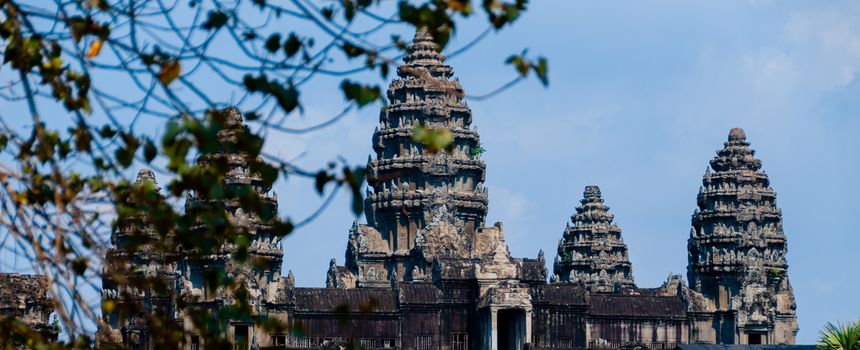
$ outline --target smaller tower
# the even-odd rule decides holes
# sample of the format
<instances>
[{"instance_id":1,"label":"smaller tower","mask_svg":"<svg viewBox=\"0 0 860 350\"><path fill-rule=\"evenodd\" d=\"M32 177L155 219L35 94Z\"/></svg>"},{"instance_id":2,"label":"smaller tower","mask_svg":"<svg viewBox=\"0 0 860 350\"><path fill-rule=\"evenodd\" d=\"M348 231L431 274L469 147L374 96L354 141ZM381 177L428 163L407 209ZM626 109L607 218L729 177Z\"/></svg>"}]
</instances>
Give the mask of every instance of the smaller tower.
<instances>
[{"instance_id":1,"label":"smaller tower","mask_svg":"<svg viewBox=\"0 0 860 350\"><path fill-rule=\"evenodd\" d=\"M223 208L236 227L246 230L250 240L247 250L249 262L254 263L238 267L232 256L238 249L235 244L226 244L213 250L217 253L196 259L183 259L178 270L182 272L183 291L192 295L204 292L203 283L205 274L220 270L226 271L227 276L242 280L253 295L262 295L254 306L260 308L262 300L274 299L277 295L269 285L281 285L281 269L283 258L281 239L275 232L270 218L264 218L256 213L242 209L240 196L244 193L255 193L262 207L277 213L277 196L272 192L270 186L252 164L263 162L260 158L255 159L240 146L249 131L243 120L242 113L236 108L228 108L219 112L223 120L223 127L218 133L219 149L215 152L201 154L197 160L197 167L212 167L220 170L223 174L219 184L225 192L224 199L196 193L189 195L185 203L186 211L198 208ZM195 228L200 236L224 233L212 232L210 225L199 225ZM225 297L220 292L205 298L211 300Z\"/></svg>"},{"instance_id":2,"label":"smaller tower","mask_svg":"<svg viewBox=\"0 0 860 350\"><path fill-rule=\"evenodd\" d=\"M788 265L786 261L787 245L782 223L781 211L776 204L776 194L770 186L769 177L761 170L762 162L755 158L755 151L750 148L744 130L733 127L724 146L711 161L702 181L697 200L698 206L692 217L692 227L688 243L688 276L691 288L701 293L713 303L716 309L714 324L719 324L715 342L725 344L794 344L797 329L794 295L787 274Z\"/></svg>"},{"instance_id":3,"label":"smaller tower","mask_svg":"<svg viewBox=\"0 0 860 350\"><path fill-rule=\"evenodd\" d=\"M560 242L554 266L554 273L558 281L564 283L582 283L592 292L612 292L635 288L632 272L632 265L629 260L627 248L621 236L621 229L613 223L614 216L609 211L609 207L605 205L598 186L587 186L575 214L571 216L572 226L568 225Z\"/></svg>"},{"instance_id":4,"label":"smaller tower","mask_svg":"<svg viewBox=\"0 0 860 350\"><path fill-rule=\"evenodd\" d=\"M165 241L171 239L173 235L161 236L151 218L153 206L158 202L132 196L125 199L127 208L134 209L119 217L110 238L113 247L106 252L103 268L101 296L104 306L108 300L113 307L103 310L102 319L97 332L97 340L99 344L129 345L129 339L137 339L138 344L146 345L152 343L147 331L146 314L172 315L168 318L174 322L175 304L171 296L174 291L177 274L175 267L176 254L164 248L170 244ZM152 169L142 168L138 174L133 186L151 186L150 191L161 192ZM128 282L119 282L133 276L138 282L147 278L151 287L144 290L131 289ZM159 201L163 199L159 193Z\"/></svg>"}]
</instances>

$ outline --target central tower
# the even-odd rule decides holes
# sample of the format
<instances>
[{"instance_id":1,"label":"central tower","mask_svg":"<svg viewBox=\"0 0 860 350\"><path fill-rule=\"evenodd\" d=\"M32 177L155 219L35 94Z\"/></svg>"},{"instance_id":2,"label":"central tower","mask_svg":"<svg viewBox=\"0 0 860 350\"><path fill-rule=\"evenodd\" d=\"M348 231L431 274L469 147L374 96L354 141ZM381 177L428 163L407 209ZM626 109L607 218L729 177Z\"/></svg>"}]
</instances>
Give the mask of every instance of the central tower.
<instances>
[{"instance_id":1,"label":"central tower","mask_svg":"<svg viewBox=\"0 0 860 350\"><path fill-rule=\"evenodd\" d=\"M375 157L368 160L368 190L365 206L367 225L356 224L351 228L346 267L339 267L332 263L327 282L329 287L376 287L391 286L391 281L423 278L428 272L426 268L435 256L469 258L477 235L484 224L487 208L487 191L483 186L485 165L480 156L482 151L477 130L471 127L472 119L471 111L463 100L464 92L451 67L444 63L445 57L439 53L431 36L425 30L418 30L397 73L399 77L390 84L387 94L390 104L381 110L378 126L372 138ZM413 135L419 130L450 134L452 141L448 148L433 152Z\"/></svg>"}]
</instances>

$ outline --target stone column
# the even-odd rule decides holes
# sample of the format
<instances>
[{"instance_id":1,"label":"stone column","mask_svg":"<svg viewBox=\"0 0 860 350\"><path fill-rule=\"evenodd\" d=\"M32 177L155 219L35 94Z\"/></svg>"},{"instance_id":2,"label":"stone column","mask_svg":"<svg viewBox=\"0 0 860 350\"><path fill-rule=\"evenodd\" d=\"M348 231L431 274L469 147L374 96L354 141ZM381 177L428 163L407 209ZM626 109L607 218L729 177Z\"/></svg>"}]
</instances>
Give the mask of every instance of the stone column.
<instances>
[{"instance_id":1,"label":"stone column","mask_svg":"<svg viewBox=\"0 0 860 350\"><path fill-rule=\"evenodd\" d=\"M491 333L490 340L490 345L489 350L499 350L498 347L498 307L491 307L489 308L490 312L490 327L489 329Z\"/></svg>"},{"instance_id":2,"label":"stone column","mask_svg":"<svg viewBox=\"0 0 860 350\"><path fill-rule=\"evenodd\" d=\"M525 336L524 343L526 344L531 343L532 339L531 329L532 327L532 308L530 307L525 309Z\"/></svg>"}]
</instances>

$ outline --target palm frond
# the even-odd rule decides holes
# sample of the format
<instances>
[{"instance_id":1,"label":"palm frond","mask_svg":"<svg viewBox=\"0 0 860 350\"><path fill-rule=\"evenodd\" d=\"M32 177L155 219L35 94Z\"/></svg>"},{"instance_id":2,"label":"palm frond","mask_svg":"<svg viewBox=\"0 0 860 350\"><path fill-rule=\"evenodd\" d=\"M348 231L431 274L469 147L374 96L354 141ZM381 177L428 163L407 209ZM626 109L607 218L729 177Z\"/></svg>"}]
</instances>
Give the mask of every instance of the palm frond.
<instances>
[{"instance_id":1,"label":"palm frond","mask_svg":"<svg viewBox=\"0 0 860 350\"><path fill-rule=\"evenodd\" d=\"M860 350L860 321L857 322L844 324L838 323L839 324L828 323L819 333L819 339L816 345L819 350Z\"/></svg>"}]
</instances>

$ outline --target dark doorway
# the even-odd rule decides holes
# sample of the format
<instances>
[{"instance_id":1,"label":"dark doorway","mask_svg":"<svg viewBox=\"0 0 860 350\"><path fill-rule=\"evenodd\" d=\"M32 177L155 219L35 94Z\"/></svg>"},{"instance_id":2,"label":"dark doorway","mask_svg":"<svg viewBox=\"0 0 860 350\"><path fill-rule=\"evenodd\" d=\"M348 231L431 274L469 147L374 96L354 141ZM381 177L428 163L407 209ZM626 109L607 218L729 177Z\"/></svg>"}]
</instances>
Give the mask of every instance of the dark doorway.
<instances>
[{"instance_id":1,"label":"dark doorway","mask_svg":"<svg viewBox=\"0 0 860 350\"><path fill-rule=\"evenodd\" d=\"M247 350L249 345L249 327L246 325L234 325L234 337L235 341L234 344L236 350Z\"/></svg>"},{"instance_id":2,"label":"dark doorway","mask_svg":"<svg viewBox=\"0 0 860 350\"><path fill-rule=\"evenodd\" d=\"M759 333L748 333L748 344L750 345L754 345L763 344L763 334Z\"/></svg>"},{"instance_id":3,"label":"dark doorway","mask_svg":"<svg viewBox=\"0 0 860 350\"><path fill-rule=\"evenodd\" d=\"M525 342L525 311L520 309L504 309L498 311L497 320L498 350L522 350Z\"/></svg>"},{"instance_id":4,"label":"dark doorway","mask_svg":"<svg viewBox=\"0 0 860 350\"><path fill-rule=\"evenodd\" d=\"M200 337L197 335L192 335L191 337L190 350L200 350Z\"/></svg>"}]
</instances>

